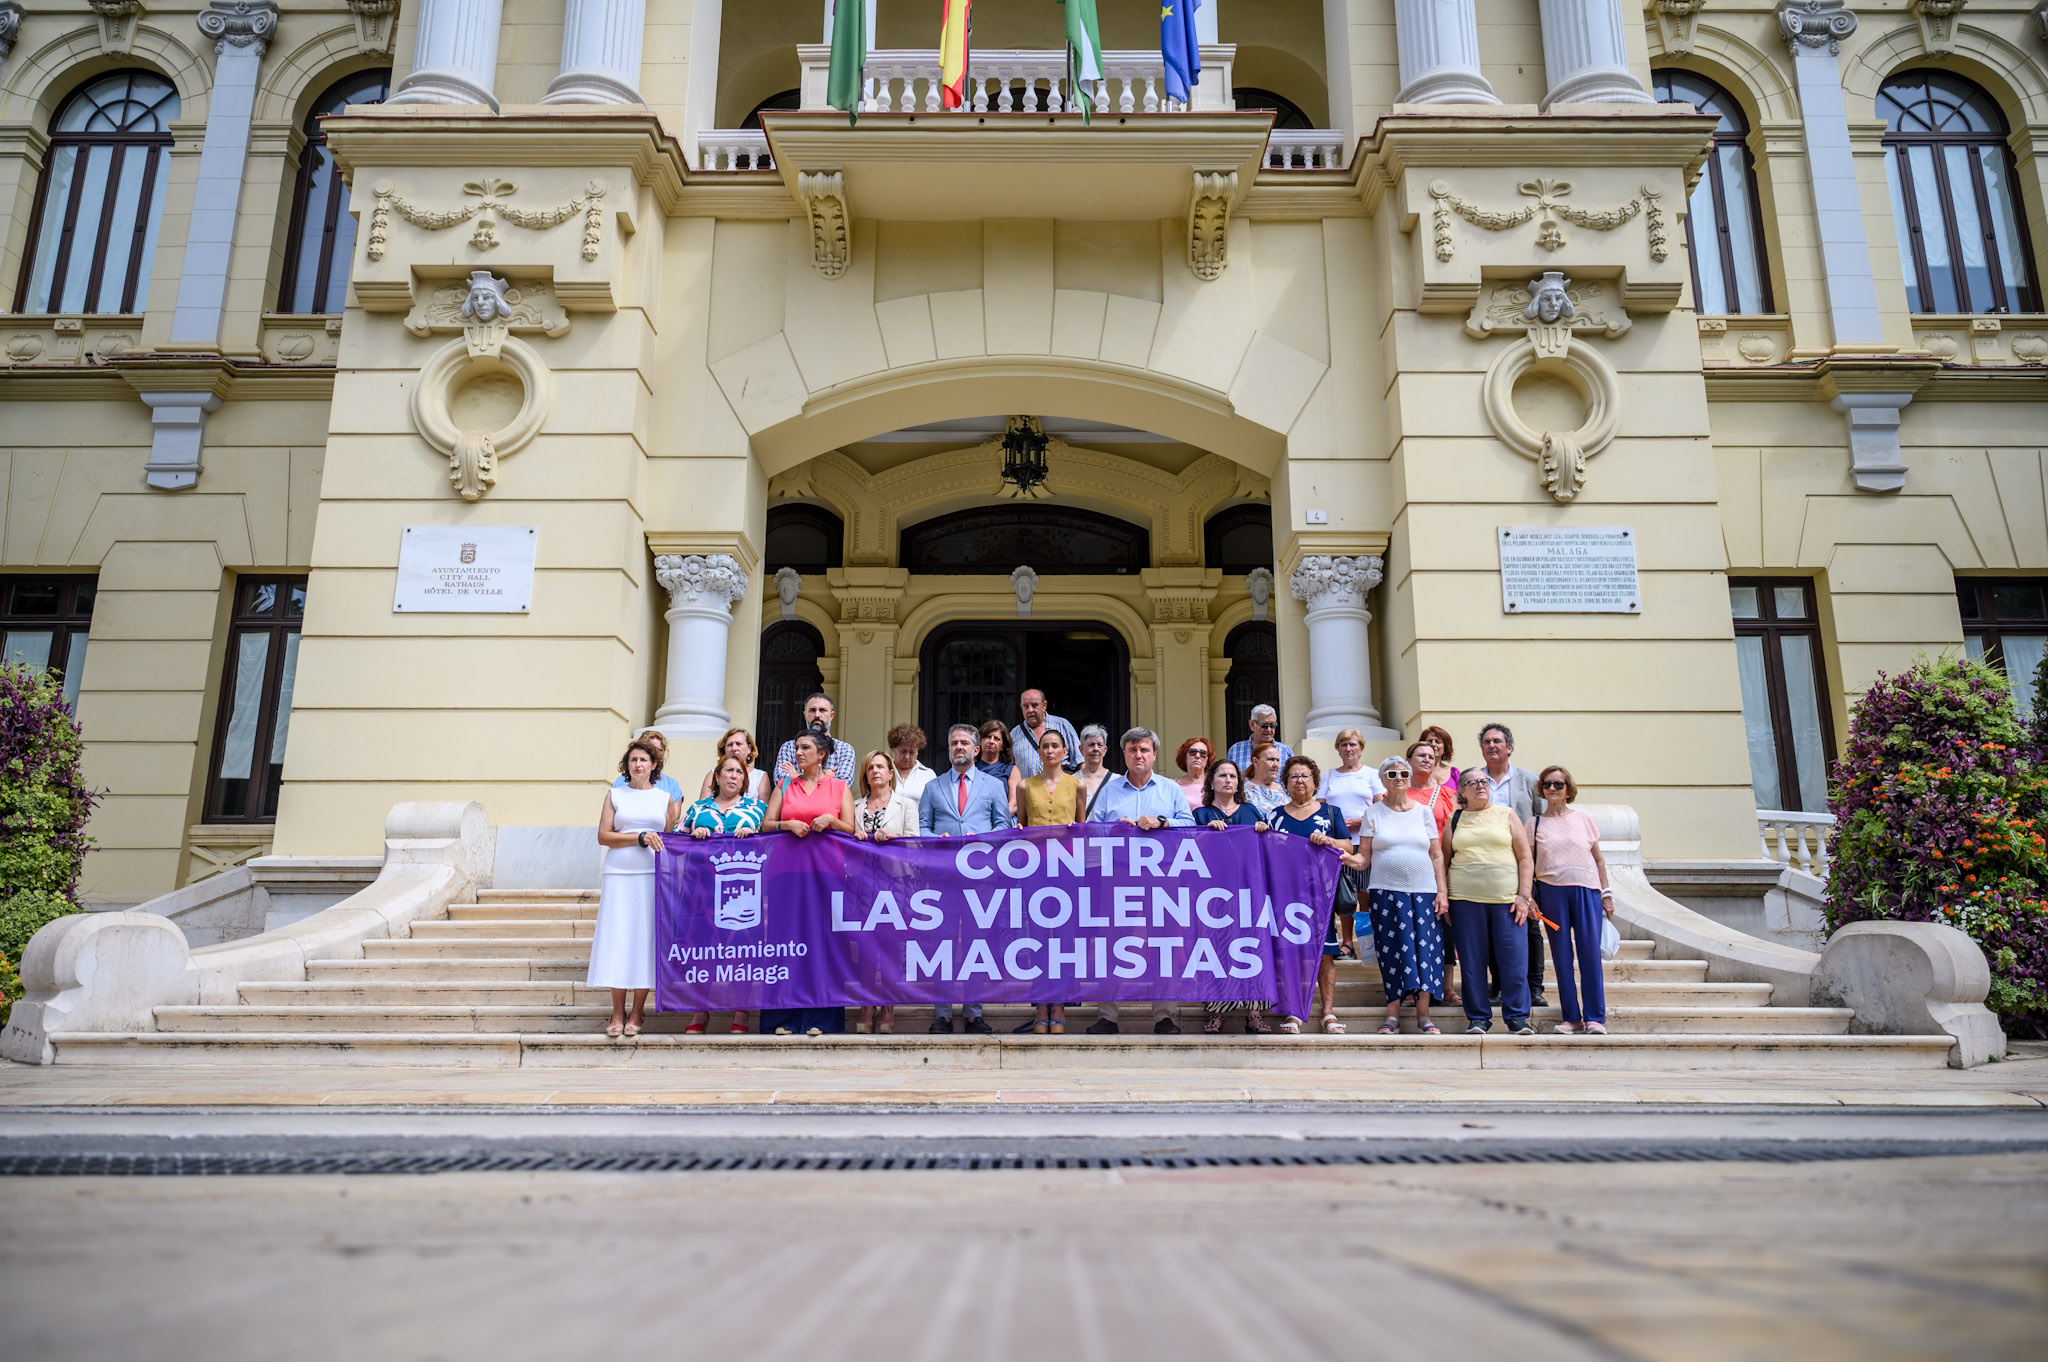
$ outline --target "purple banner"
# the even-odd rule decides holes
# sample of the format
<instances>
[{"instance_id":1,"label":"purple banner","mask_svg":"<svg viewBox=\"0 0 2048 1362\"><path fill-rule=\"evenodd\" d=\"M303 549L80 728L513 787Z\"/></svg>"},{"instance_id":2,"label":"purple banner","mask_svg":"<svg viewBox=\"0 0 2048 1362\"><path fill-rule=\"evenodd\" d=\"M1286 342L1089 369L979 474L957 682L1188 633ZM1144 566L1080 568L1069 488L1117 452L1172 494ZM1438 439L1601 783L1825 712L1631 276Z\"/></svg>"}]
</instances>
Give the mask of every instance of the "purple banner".
<instances>
[{"instance_id":1,"label":"purple banner","mask_svg":"<svg viewBox=\"0 0 2048 1362\"><path fill-rule=\"evenodd\" d=\"M684 1011L924 1003L1070 1003L1104 1001L1257 1001L1299 1017L1307 1014L1340 866L1337 852L1291 835L1244 828L1144 832L1120 823L999 832L976 838L903 837L880 845L837 833L698 840L671 833L657 871L658 1007Z\"/></svg>"}]
</instances>

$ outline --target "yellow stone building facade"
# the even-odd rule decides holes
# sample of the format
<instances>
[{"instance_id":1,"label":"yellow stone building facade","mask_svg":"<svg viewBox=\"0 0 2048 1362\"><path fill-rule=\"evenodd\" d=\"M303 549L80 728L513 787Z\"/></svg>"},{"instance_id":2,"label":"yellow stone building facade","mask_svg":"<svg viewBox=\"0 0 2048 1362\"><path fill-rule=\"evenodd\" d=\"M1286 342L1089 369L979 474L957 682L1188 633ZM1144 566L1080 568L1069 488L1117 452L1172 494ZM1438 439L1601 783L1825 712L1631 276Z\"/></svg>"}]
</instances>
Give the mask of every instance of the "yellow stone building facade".
<instances>
[{"instance_id":1,"label":"yellow stone building facade","mask_svg":"<svg viewBox=\"0 0 2048 1362\"><path fill-rule=\"evenodd\" d=\"M813 676L839 701L839 734L866 750L899 721L934 727L1039 683L1068 717L1234 741L1254 700L1276 702L1285 738L1318 753L1349 726L1387 750L1434 722L1466 744L1487 719L1513 724L1521 763L1566 762L1591 800L1635 805L1653 859L1754 858L1760 809L1810 813L1854 694L1926 650L1966 648L2029 670L2048 631L2048 325L2039 282L2048 235L2048 10L2031 0L1258 0L1205 4L1202 76L1184 105L1166 100L1154 6L1099 0L1107 60L1091 118L1076 114L1053 0L977 5L969 109L939 108L933 6L880 0L859 120L825 107L830 6L817 0L0 1L0 625L9 655L64 670L102 787L88 892L134 902L260 854L371 854L396 801L480 799L498 825L582 825L625 738L652 723L673 737L687 785L729 722L781 733ZM399 571L436 534L471 559L524 535L535 567L492 612L421 609ZM1603 610L1542 608L1558 572L1502 582L1516 534L1554 529L1634 554L1636 591L1607 582ZM1005 459L1044 463L1042 487L1004 480Z\"/></svg>"}]
</instances>

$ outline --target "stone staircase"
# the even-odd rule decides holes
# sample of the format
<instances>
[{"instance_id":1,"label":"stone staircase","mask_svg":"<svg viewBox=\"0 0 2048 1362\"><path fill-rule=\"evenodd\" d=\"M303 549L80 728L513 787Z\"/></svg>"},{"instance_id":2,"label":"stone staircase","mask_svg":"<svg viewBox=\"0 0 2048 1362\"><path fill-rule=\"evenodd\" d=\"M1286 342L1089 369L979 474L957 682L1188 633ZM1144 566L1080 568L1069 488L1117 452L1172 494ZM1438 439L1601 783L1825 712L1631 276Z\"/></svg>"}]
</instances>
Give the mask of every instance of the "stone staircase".
<instances>
[{"instance_id":1,"label":"stone staircase","mask_svg":"<svg viewBox=\"0 0 2048 1362\"><path fill-rule=\"evenodd\" d=\"M1058 1039L1011 1034L1029 1007L991 1006L995 1037L930 1035L930 1007L898 1007L894 1035L808 1038L724 1034L728 1014L716 1014L710 1035L684 1036L684 1016L649 1014L647 1032L634 1041L608 1039L609 994L582 983L597 910L595 893L485 889L476 902L452 905L446 919L417 921L406 938L365 941L362 959L312 960L303 982L244 982L235 1005L158 1007L155 1032L61 1034L54 1038L57 1062L296 1065L965 1068L1301 1067L1645 1069L1944 1066L1952 1043L1947 1036L1850 1036L1850 1009L1771 1006L1769 984L1708 982L1706 961L1652 958L1652 942L1627 942L1606 968L1610 1036L1558 1037L1556 1006L1536 1011L1536 1037L1466 1036L1455 1004L1437 1010L1444 1034L1376 1034L1385 997L1374 963L1339 962L1338 1013L1350 1034L1322 1035L1311 1020L1301 1036L1244 1037L1233 1017L1224 1036L1203 1036L1199 1005L1182 1008L1180 1038L1145 1033L1143 1006L1126 1008L1128 1035L1084 1035L1092 1008L1070 1010L1071 1033Z\"/></svg>"}]
</instances>

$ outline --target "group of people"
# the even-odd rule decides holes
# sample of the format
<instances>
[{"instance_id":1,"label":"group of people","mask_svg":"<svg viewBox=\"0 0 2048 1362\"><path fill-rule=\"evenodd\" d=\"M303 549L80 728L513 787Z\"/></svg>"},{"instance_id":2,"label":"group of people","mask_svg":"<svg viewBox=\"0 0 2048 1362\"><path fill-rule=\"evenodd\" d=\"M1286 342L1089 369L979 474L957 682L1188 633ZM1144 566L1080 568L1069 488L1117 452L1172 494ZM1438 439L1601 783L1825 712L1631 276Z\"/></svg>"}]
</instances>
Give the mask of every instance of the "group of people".
<instances>
[{"instance_id":1,"label":"group of people","mask_svg":"<svg viewBox=\"0 0 2048 1362\"><path fill-rule=\"evenodd\" d=\"M1574 777L1560 764L1534 772L1512 764L1513 732L1495 721L1478 732L1481 765L1455 768L1451 735L1430 725L1400 755L1366 767L1364 734L1348 728L1335 737L1338 765L1329 771L1277 739L1277 713L1268 705L1253 709L1246 734L1219 759L1207 738L1187 738L1173 755L1182 780L1160 773L1158 735L1140 726L1121 735L1122 773L1105 767L1110 735L1098 724L1075 730L1035 688L1019 696L1020 723L953 724L946 736L947 770L938 773L921 760L926 734L900 723L865 757L832 735L834 703L820 692L805 701L806 728L781 746L769 771L757 770L758 748L744 728L728 730L693 802L664 770L666 740L651 731L629 743L599 817L603 887L587 982L612 991L611 1037L639 1035L655 973L654 870L664 831L698 838L834 832L881 843L902 836L974 836L1009 828L1105 823L1218 830L1238 826L1305 838L1343 861L1316 986L1324 1033L1343 1034L1335 999L1336 963L1369 934L1386 993L1382 1034L1399 1032L1405 1006L1422 1034L1441 1034L1430 1008L1445 1002L1448 965L1457 961L1466 1033L1489 1032L1497 1008L1510 1033L1533 1035L1532 1009L1544 1006L1544 945L1554 961L1562 1034L1605 1034L1602 929L1614 906L1595 822L1577 808ZM1215 1035L1236 1012L1247 1034L1300 1033L1304 1018L1282 1015L1270 1023L1265 1000L1205 1004L1204 1031ZM845 1030L845 1008L763 1010L762 1033L815 1035ZM1064 1035L1069 1001L1046 999L1017 1032ZM862 1007L855 1031L893 1033L894 1007ZM1162 1000L1151 1007L1152 1032L1178 1035L1177 1004ZM1121 1031L1117 1004L1099 1002L1090 1034ZM966 1032L992 1033L979 1003L961 1007ZM952 1033L953 1007L939 1003L930 1031ZM683 1029L701 1035L711 1019L698 1012ZM744 1013L732 1016L731 1033L749 1032Z\"/></svg>"}]
</instances>

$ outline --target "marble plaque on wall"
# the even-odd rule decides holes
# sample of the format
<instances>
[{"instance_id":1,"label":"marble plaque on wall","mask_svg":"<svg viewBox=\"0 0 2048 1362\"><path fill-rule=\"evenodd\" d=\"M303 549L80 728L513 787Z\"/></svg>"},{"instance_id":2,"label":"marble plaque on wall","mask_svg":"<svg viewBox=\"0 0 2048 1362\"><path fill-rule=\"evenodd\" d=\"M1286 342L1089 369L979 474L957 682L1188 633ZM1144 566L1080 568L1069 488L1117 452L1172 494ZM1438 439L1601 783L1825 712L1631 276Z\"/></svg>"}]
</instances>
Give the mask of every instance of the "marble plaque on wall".
<instances>
[{"instance_id":1,"label":"marble plaque on wall","mask_svg":"<svg viewBox=\"0 0 2048 1362\"><path fill-rule=\"evenodd\" d=\"M424 525L403 528L393 611L411 613L524 613L530 610L536 558L537 526L446 526Z\"/></svg>"},{"instance_id":2,"label":"marble plaque on wall","mask_svg":"<svg viewBox=\"0 0 2048 1362\"><path fill-rule=\"evenodd\" d=\"M1504 612L1511 613L1641 613L1634 533L1630 527L1499 527L1498 539Z\"/></svg>"}]
</instances>

